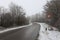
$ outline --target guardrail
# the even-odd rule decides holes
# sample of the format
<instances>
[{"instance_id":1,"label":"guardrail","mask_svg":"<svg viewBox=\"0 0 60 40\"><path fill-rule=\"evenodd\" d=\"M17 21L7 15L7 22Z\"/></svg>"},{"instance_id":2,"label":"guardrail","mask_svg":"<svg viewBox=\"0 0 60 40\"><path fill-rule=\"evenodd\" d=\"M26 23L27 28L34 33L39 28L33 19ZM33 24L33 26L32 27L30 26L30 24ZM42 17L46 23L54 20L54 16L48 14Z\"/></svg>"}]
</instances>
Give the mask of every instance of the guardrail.
<instances>
[{"instance_id":1,"label":"guardrail","mask_svg":"<svg viewBox=\"0 0 60 40\"><path fill-rule=\"evenodd\" d=\"M38 34L40 29L40 25L36 23L34 25L34 23L29 25L23 26L12 28L7 29L0 31L0 40L35 40Z\"/></svg>"}]
</instances>

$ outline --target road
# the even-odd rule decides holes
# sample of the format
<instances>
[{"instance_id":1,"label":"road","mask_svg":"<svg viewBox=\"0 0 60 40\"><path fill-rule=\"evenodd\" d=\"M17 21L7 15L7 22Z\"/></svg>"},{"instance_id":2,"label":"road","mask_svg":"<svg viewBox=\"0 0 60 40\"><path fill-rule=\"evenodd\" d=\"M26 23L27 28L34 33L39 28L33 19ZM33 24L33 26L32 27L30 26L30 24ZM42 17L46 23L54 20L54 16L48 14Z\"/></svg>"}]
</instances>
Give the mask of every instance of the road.
<instances>
[{"instance_id":1,"label":"road","mask_svg":"<svg viewBox=\"0 0 60 40\"><path fill-rule=\"evenodd\" d=\"M24 26L17 27L13 28L5 29L7 30L0 31L0 40L36 40L36 37L37 39L38 40L60 40L60 32L55 28L52 29L54 30L48 30L50 29L50 25L49 25L45 23L34 23ZM47 27L47 31L46 29ZM37 35L39 34L39 36ZM38 36L38 39L37 37Z\"/></svg>"},{"instance_id":2,"label":"road","mask_svg":"<svg viewBox=\"0 0 60 40\"><path fill-rule=\"evenodd\" d=\"M39 34L40 28L40 24L34 23L31 24L26 26L21 26L19 27L6 29L2 31L0 31L0 40L35 40L36 39L38 34Z\"/></svg>"}]
</instances>

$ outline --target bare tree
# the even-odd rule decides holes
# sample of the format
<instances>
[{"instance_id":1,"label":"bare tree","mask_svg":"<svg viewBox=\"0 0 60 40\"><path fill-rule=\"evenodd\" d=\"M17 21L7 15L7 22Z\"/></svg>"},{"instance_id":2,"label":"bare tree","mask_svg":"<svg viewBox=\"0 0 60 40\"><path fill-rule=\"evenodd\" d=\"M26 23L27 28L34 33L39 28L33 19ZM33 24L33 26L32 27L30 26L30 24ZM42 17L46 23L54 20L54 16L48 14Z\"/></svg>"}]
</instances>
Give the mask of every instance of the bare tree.
<instances>
[{"instance_id":1,"label":"bare tree","mask_svg":"<svg viewBox=\"0 0 60 40\"><path fill-rule=\"evenodd\" d=\"M21 25L23 25L27 23L26 19L27 20L26 16L25 18L25 13L22 7L17 5L13 3L11 3L10 6L10 10L12 14L14 22L14 24Z\"/></svg>"},{"instance_id":2,"label":"bare tree","mask_svg":"<svg viewBox=\"0 0 60 40\"><path fill-rule=\"evenodd\" d=\"M11 10L9 12L3 11L2 15L1 16L1 23L0 21L1 25L0 26L7 28L10 27L19 26L23 25L27 25L29 22L27 18L26 16L25 18L25 13L23 9L24 8L20 8L22 7L15 4L11 4L9 8L11 8L7 10Z\"/></svg>"},{"instance_id":3,"label":"bare tree","mask_svg":"<svg viewBox=\"0 0 60 40\"><path fill-rule=\"evenodd\" d=\"M37 14L31 16L31 21L34 22L45 22L45 14L41 13L37 13Z\"/></svg>"}]
</instances>

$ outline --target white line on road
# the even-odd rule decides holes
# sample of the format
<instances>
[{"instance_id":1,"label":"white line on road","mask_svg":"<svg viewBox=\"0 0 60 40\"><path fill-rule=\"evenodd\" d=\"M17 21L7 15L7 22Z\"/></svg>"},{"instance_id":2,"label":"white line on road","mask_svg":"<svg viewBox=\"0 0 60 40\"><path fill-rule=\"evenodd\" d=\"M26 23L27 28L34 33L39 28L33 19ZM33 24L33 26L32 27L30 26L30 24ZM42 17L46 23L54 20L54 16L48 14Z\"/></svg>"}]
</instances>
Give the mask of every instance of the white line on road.
<instances>
[{"instance_id":1,"label":"white line on road","mask_svg":"<svg viewBox=\"0 0 60 40\"><path fill-rule=\"evenodd\" d=\"M13 30L21 28L30 26L31 25L32 25L32 23L28 25L16 27L12 28L8 28L4 30L1 30L0 33L2 33Z\"/></svg>"}]
</instances>

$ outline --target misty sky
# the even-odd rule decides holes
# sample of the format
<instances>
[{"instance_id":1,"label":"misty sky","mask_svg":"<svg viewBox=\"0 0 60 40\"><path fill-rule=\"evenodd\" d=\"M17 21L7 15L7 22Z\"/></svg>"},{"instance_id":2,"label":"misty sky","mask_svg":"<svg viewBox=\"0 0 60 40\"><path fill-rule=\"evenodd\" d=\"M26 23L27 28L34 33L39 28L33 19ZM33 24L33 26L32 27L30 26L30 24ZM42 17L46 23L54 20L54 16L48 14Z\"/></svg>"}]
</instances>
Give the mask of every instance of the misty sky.
<instances>
[{"instance_id":1,"label":"misty sky","mask_svg":"<svg viewBox=\"0 0 60 40\"><path fill-rule=\"evenodd\" d=\"M23 7L27 15L29 15L29 16L42 11L43 9L44 4L45 5L47 1L45 0L0 0L0 6L5 6L3 7L8 8L9 4L12 2L19 5Z\"/></svg>"}]
</instances>

